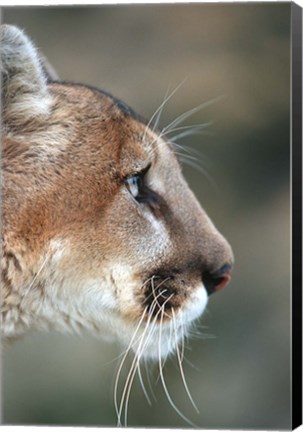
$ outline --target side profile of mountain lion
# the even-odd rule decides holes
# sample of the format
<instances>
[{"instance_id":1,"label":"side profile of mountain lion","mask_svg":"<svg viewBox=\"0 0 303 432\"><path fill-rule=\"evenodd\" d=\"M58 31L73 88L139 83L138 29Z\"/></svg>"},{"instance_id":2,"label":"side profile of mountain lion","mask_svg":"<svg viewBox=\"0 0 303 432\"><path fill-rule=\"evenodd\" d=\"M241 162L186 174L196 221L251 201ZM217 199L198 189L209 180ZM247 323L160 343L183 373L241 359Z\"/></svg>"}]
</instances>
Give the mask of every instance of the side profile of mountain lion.
<instances>
[{"instance_id":1,"label":"side profile of mountain lion","mask_svg":"<svg viewBox=\"0 0 303 432\"><path fill-rule=\"evenodd\" d=\"M63 332L89 330L97 334L113 334L140 357L159 359L176 350L193 323L204 311L209 295L225 286L230 281L233 258L229 244L217 230L191 191L182 175L173 144L151 122L147 122L121 101L101 90L84 84L60 82L25 34L15 26L3 25L1 30L2 114L2 259L1 328L4 341L14 340L32 329L56 329Z\"/></svg>"}]
</instances>

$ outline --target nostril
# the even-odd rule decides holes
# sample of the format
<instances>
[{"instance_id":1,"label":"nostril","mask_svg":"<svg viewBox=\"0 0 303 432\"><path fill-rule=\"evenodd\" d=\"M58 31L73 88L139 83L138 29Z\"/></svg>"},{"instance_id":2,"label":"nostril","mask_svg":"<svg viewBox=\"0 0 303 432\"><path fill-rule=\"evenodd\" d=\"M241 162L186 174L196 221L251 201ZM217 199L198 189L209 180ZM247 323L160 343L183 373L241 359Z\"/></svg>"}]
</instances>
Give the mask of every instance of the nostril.
<instances>
[{"instance_id":1,"label":"nostril","mask_svg":"<svg viewBox=\"0 0 303 432\"><path fill-rule=\"evenodd\" d=\"M217 292L222 289L226 287L229 283L231 279L231 272L229 272L216 279L215 292Z\"/></svg>"},{"instance_id":2,"label":"nostril","mask_svg":"<svg viewBox=\"0 0 303 432\"><path fill-rule=\"evenodd\" d=\"M221 268L221 269L214 273L209 273L211 272L205 271L202 275L202 280L208 294L209 295L210 295L222 289L226 286L227 286L231 279L231 265L227 264Z\"/></svg>"}]
</instances>

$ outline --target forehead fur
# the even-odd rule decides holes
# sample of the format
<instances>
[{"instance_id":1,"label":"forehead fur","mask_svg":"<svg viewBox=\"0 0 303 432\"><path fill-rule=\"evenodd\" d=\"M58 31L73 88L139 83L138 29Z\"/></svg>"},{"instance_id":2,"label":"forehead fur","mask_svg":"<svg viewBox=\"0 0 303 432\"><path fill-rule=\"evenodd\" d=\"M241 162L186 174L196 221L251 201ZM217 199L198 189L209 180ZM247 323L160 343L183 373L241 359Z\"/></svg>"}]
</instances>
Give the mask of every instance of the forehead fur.
<instances>
[{"instance_id":1,"label":"forehead fur","mask_svg":"<svg viewBox=\"0 0 303 432\"><path fill-rule=\"evenodd\" d=\"M150 140L143 141L145 125L137 119L135 115L125 107L121 108L121 103L110 96L87 86L57 83L48 83L48 91L52 101L48 118L27 122L21 130L9 130L4 136L3 154L4 158L4 169L7 185L7 194L5 194L5 214L10 214L7 224L12 225L16 217L10 217L13 212L19 215L15 223L18 228L18 234L24 238L30 238L33 234L31 230L34 221L36 230L39 225L43 226L44 236L49 232L46 225L55 219L57 224L56 229L62 229L68 220L70 224L79 223L90 215L96 215L110 203L125 177L146 167L154 153Z\"/></svg>"},{"instance_id":2,"label":"forehead fur","mask_svg":"<svg viewBox=\"0 0 303 432\"><path fill-rule=\"evenodd\" d=\"M52 101L49 114L45 119L25 123L21 129L8 129L4 135L5 140L4 157L13 157L23 152L25 157L27 152L31 147L30 154L37 153L41 150L52 155L68 150L68 146L77 152L86 145L86 151L93 150L99 157L106 152L109 156L109 160L116 154L121 154L123 147L128 146L131 151L132 143L141 142L145 125L142 118L138 116L127 105L108 94L94 88L78 84L53 82L48 85L49 94Z\"/></svg>"}]
</instances>

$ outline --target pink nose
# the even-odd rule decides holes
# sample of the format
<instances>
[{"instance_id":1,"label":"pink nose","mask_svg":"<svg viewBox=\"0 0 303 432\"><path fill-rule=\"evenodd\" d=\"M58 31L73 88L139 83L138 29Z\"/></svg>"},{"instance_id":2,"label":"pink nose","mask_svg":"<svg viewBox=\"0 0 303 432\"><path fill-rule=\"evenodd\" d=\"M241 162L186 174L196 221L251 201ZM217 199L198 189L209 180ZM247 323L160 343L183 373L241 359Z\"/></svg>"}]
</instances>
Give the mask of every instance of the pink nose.
<instances>
[{"instance_id":1,"label":"pink nose","mask_svg":"<svg viewBox=\"0 0 303 432\"><path fill-rule=\"evenodd\" d=\"M209 295L210 295L221 290L226 287L229 283L231 279L232 274L231 271L231 265L227 264L226 264L218 271L214 273L204 272L202 276L202 280L208 294Z\"/></svg>"}]
</instances>

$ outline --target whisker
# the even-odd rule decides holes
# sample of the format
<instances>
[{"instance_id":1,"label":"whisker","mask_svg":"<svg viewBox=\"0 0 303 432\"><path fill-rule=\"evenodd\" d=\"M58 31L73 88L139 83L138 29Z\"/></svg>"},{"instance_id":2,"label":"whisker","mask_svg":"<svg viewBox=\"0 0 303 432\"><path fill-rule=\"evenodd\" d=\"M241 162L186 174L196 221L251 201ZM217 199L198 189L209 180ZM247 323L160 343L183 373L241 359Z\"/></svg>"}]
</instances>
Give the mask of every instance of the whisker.
<instances>
[{"instance_id":1,"label":"whisker","mask_svg":"<svg viewBox=\"0 0 303 432\"><path fill-rule=\"evenodd\" d=\"M127 392L125 400L124 409L124 425L127 426L127 421L128 403L133 382L136 372L140 366L140 362L141 356L144 351L144 349L148 342L155 328L156 321L160 311L160 309L157 313L153 321L152 326L146 339L143 346L142 345L145 335L147 332L148 327L150 323L150 319L152 318L153 310L149 314L149 318L144 332L140 341L140 345L138 348L129 373L127 379L127 380L124 388L125 392L127 387ZM120 416L122 412L124 394L124 390L122 398ZM154 302L153 309L156 307L156 302L157 298L155 298ZM172 294L166 301L163 305L172 298ZM160 294L156 297L160 296L161 292Z\"/></svg>"},{"instance_id":2,"label":"whisker","mask_svg":"<svg viewBox=\"0 0 303 432\"><path fill-rule=\"evenodd\" d=\"M185 120L201 110L202 109L222 99L222 95L221 97L214 98L195 107L187 111L179 116L168 125L162 129L161 134L166 134L168 130L169 130L183 122Z\"/></svg>"},{"instance_id":3,"label":"whisker","mask_svg":"<svg viewBox=\"0 0 303 432\"><path fill-rule=\"evenodd\" d=\"M169 342L169 346L172 346L172 338L173 332L172 321L170 321L170 327ZM164 359L163 361L162 359L162 369L164 368L168 358L169 353L167 353L167 354ZM165 314L165 312L163 309L163 313Z\"/></svg>"},{"instance_id":4,"label":"whisker","mask_svg":"<svg viewBox=\"0 0 303 432\"><path fill-rule=\"evenodd\" d=\"M142 377L140 363L140 358L138 355L138 366L137 364L138 377L144 394L149 405L152 405L151 401L148 394ZM144 350L144 349L147 344L154 329L155 323L157 321L154 321L150 329L149 334L147 337L143 347L142 347L140 355L140 357ZM152 317L153 312L156 305L156 302L154 306L153 305L153 310L151 311L149 316ZM150 382L148 373L147 374L149 386L151 388ZM158 294L160 295L159 296L164 293L162 292ZM146 368L146 372L149 372L147 370Z\"/></svg>"},{"instance_id":5,"label":"whisker","mask_svg":"<svg viewBox=\"0 0 303 432\"><path fill-rule=\"evenodd\" d=\"M133 379L135 375L137 367L136 366L138 356L138 352L140 348L143 339L145 335L146 330L148 327L148 322L147 324L142 335L141 334L139 346L137 349L133 360L128 374L125 382L120 402L119 411L119 421L121 418L123 407L125 408L125 416L124 423L126 427L127 419L127 414L128 402L133 381ZM124 405L124 401L125 401L125 405Z\"/></svg>"},{"instance_id":6,"label":"whisker","mask_svg":"<svg viewBox=\"0 0 303 432\"><path fill-rule=\"evenodd\" d=\"M212 339L216 339L218 337L215 335L206 333L196 332L189 332L189 335L191 339L202 340Z\"/></svg>"},{"instance_id":7,"label":"whisker","mask_svg":"<svg viewBox=\"0 0 303 432\"><path fill-rule=\"evenodd\" d=\"M181 363L183 363L184 357L185 344L184 335L184 328L183 317L181 313L180 318L181 327L180 325L181 338Z\"/></svg>"},{"instance_id":8,"label":"whisker","mask_svg":"<svg viewBox=\"0 0 303 432\"><path fill-rule=\"evenodd\" d=\"M144 383L141 371L140 362L138 364L138 376L141 386L142 390L149 405L151 406L152 404L147 391L145 386Z\"/></svg>"},{"instance_id":9,"label":"whisker","mask_svg":"<svg viewBox=\"0 0 303 432\"><path fill-rule=\"evenodd\" d=\"M191 130L178 134L172 137L167 137L168 138L170 143L176 148L177 147L181 149L184 153L195 154L197 155L200 160L202 158L202 154L192 148L190 149L184 147L177 143L176 140L189 135L202 134L206 135L207 134L211 134L211 132L204 132L201 130L192 128L192 126L183 126L185 127L175 128L170 131L166 132L162 132L152 141L151 146L152 147L154 143L155 143L164 137L165 137L171 132L175 130L186 128L186 129L190 128ZM151 156L156 152L156 148L153 148L151 152Z\"/></svg>"},{"instance_id":10,"label":"whisker","mask_svg":"<svg viewBox=\"0 0 303 432\"><path fill-rule=\"evenodd\" d=\"M172 308L172 313L174 329L175 339L177 355L180 372L184 386L184 387L189 398L194 408L199 415L199 411L194 401L188 388L183 369L182 364L179 347L178 345L177 334L176 322L174 310Z\"/></svg>"},{"instance_id":11,"label":"whisker","mask_svg":"<svg viewBox=\"0 0 303 432\"><path fill-rule=\"evenodd\" d=\"M201 373L201 369L196 366L191 362L184 356L184 362L188 363L187 364L198 372Z\"/></svg>"},{"instance_id":12,"label":"whisker","mask_svg":"<svg viewBox=\"0 0 303 432\"><path fill-rule=\"evenodd\" d=\"M25 290L23 297L24 299L27 296L30 290L34 284L37 278L43 269L46 263L50 257L50 255L46 255L46 256L43 262L38 271L35 275L30 284Z\"/></svg>"},{"instance_id":13,"label":"whisker","mask_svg":"<svg viewBox=\"0 0 303 432\"><path fill-rule=\"evenodd\" d=\"M186 157L193 160L200 161L202 160L200 159L206 159L204 155L202 155L202 153L192 148L186 147L185 146L175 142L170 141L171 144L173 145L174 151L175 154Z\"/></svg>"},{"instance_id":14,"label":"whisker","mask_svg":"<svg viewBox=\"0 0 303 432\"><path fill-rule=\"evenodd\" d=\"M155 288L152 280L151 284L152 286L152 294L154 295L154 299L156 300L168 290L165 289L162 291L156 296ZM167 281L171 278L169 277L167 277L157 285L156 289L157 289L161 286ZM157 304L160 309L162 307L160 303L157 300ZM149 298L151 294L147 297L148 298Z\"/></svg>"},{"instance_id":15,"label":"whisker","mask_svg":"<svg viewBox=\"0 0 303 432\"><path fill-rule=\"evenodd\" d=\"M140 338L139 345L136 351L131 367L124 385L124 387L120 402L120 406L118 412L118 425L121 426L121 417L124 404L124 416L125 420L124 423L126 427L127 421L127 417L128 403L131 389L134 378L139 364L142 353L152 332L150 330L150 333L144 344L143 348L141 349L144 338L149 326L152 316L154 310L156 306L157 299L162 293L162 292L153 300L150 311L148 313L148 319L143 333ZM159 310L154 319L153 327L158 317ZM168 301L173 296L171 296L166 300ZM146 308L144 312L146 314Z\"/></svg>"},{"instance_id":16,"label":"whisker","mask_svg":"<svg viewBox=\"0 0 303 432\"><path fill-rule=\"evenodd\" d=\"M208 339L216 339L216 336L210 333L206 333L205 330L209 330L207 326L196 323L193 323L191 327L188 332L189 337L192 339L199 339L203 340Z\"/></svg>"},{"instance_id":17,"label":"whisker","mask_svg":"<svg viewBox=\"0 0 303 432\"><path fill-rule=\"evenodd\" d=\"M121 362L119 366L118 371L116 377L114 388L114 405L118 420L117 421L119 426L121 425L119 409L118 408L117 394L120 375L127 356L132 346L132 344L141 325L147 310L147 306L143 312L141 317L135 330Z\"/></svg>"},{"instance_id":18,"label":"whisker","mask_svg":"<svg viewBox=\"0 0 303 432\"><path fill-rule=\"evenodd\" d=\"M152 130L155 131L160 119L163 109L165 105L179 89L184 83L185 82L187 78L184 78L182 82L168 95L168 89L166 93L163 101L153 114L145 128L145 129L142 140L144 143L146 136L146 134L151 125L154 118L156 117L156 121L154 126Z\"/></svg>"},{"instance_id":19,"label":"whisker","mask_svg":"<svg viewBox=\"0 0 303 432\"><path fill-rule=\"evenodd\" d=\"M124 350L116 356L114 357L110 360L104 363L103 362L104 366L106 366L110 365L114 363L118 360L122 358L126 351L126 349L124 352Z\"/></svg>"},{"instance_id":20,"label":"whisker","mask_svg":"<svg viewBox=\"0 0 303 432\"><path fill-rule=\"evenodd\" d=\"M213 120L209 122L204 122L206 123L188 125L180 126L173 128L169 129L166 133L167 136L173 132L182 131L190 129L202 129L202 130L214 124Z\"/></svg>"},{"instance_id":21,"label":"whisker","mask_svg":"<svg viewBox=\"0 0 303 432\"><path fill-rule=\"evenodd\" d=\"M150 378L150 370L147 366L147 363L145 359L144 364L145 369L148 385L153 398L156 401L157 400L154 392L152 386Z\"/></svg>"},{"instance_id":22,"label":"whisker","mask_svg":"<svg viewBox=\"0 0 303 432\"><path fill-rule=\"evenodd\" d=\"M179 140L188 136L199 135L212 135L214 134L210 131L204 131L200 129L192 129L175 135L171 137L171 141L175 141Z\"/></svg>"},{"instance_id":23,"label":"whisker","mask_svg":"<svg viewBox=\"0 0 303 432\"><path fill-rule=\"evenodd\" d=\"M208 123L204 123L196 125L192 125L184 126L173 128L165 133L165 136L169 136L172 132L178 132L180 133L174 135L168 138L173 142L184 137L197 134L205 134L209 135L213 134L210 130L206 130L209 126L213 124L213 122L206 122Z\"/></svg>"},{"instance_id":24,"label":"whisker","mask_svg":"<svg viewBox=\"0 0 303 432\"><path fill-rule=\"evenodd\" d=\"M192 422L180 411L172 400L167 388L164 377L162 364L161 355L161 342L162 344L161 337L162 333L163 315L163 310L162 312L160 321L159 340L159 344L158 353L159 359L158 357L159 362L159 366L161 382L167 398L170 404L178 415L187 423L194 427L194 428L198 428L199 427Z\"/></svg>"},{"instance_id":25,"label":"whisker","mask_svg":"<svg viewBox=\"0 0 303 432\"><path fill-rule=\"evenodd\" d=\"M173 145L174 149L174 152L178 157L182 159L183 159L185 163L187 160L191 161L191 160L203 166L210 163L208 157L205 156L200 150L174 142L169 142Z\"/></svg>"},{"instance_id":26,"label":"whisker","mask_svg":"<svg viewBox=\"0 0 303 432\"><path fill-rule=\"evenodd\" d=\"M132 364L125 383L123 392L120 403L120 408L119 413L121 417L123 406L124 404L124 424L125 428L127 426L128 404L130 396L132 386L135 375L138 368L139 363L140 359L140 350L147 330L149 325L149 321L146 325L145 329L141 337L140 343L136 351Z\"/></svg>"},{"instance_id":27,"label":"whisker","mask_svg":"<svg viewBox=\"0 0 303 432\"><path fill-rule=\"evenodd\" d=\"M196 164L203 169L203 165L202 167L200 160L199 162L196 156L193 156L189 154L191 153L187 154L183 149L181 149L182 150L181 152L176 150L174 152L175 154L182 163L192 162Z\"/></svg>"},{"instance_id":28,"label":"whisker","mask_svg":"<svg viewBox=\"0 0 303 432\"><path fill-rule=\"evenodd\" d=\"M137 356L135 356L132 364L127 377L123 392L123 396L121 400L119 412L121 417L122 413L123 407L124 404L124 425L126 428L127 424L128 406L128 402L130 397L130 394L134 377L136 373L137 365ZM125 400L125 405L124 402L124 398Z\"/></svg>"},{"instance_id":29,"label":"whisker","mask_svg":"<svg viewBox=\"0 0 303 432\"><path fill-rule=\"evenodd\" d=\"M152 331L150 331L149 334L144 343L144 345L142 345L146 332L146 331L145 331L140 342L140 346L139 346L134 359L132 366L132 372L130 376L128 386L124 407L124 425L127 426L127 422L128 404L130 396L130 394L133 382L137 370L139 371L140 366L140 362L141 356L144 351L145 346L146 346ZM156 317L152 325L152 330L154 325L156 321ZM148 326L147 325L146 330L147 330ZM152 315L149 316L152 317Z\"/></svg>"},{"instance_id":30,"label":"whisker","mask_svg":"<svg viewBox=\"0 0 303 432\"><path fill-rule=\"evenodd\" d=\"M186 158L185 158L184 155L180 156L179 157L180 161L186 165L193 167L195 169L203 175L207 180L211 186L215 194L218 194L219 192L219 188L216 182L207 172L203 167L193 160Z\"/></svg>"},{"instance_id":31,"label":"whisker","mask_svg":"<svg viewBox=\"0 0 303 432\"><path fill-rule=\"evenodd\" d=\"M168 88L165 94L164 98L158 110L154 124L152 130L154 133L158 128L158 127L163 110L165 105L168 101L169 100L168 98L169 90Z\"/></svg>"}]
</instances>

